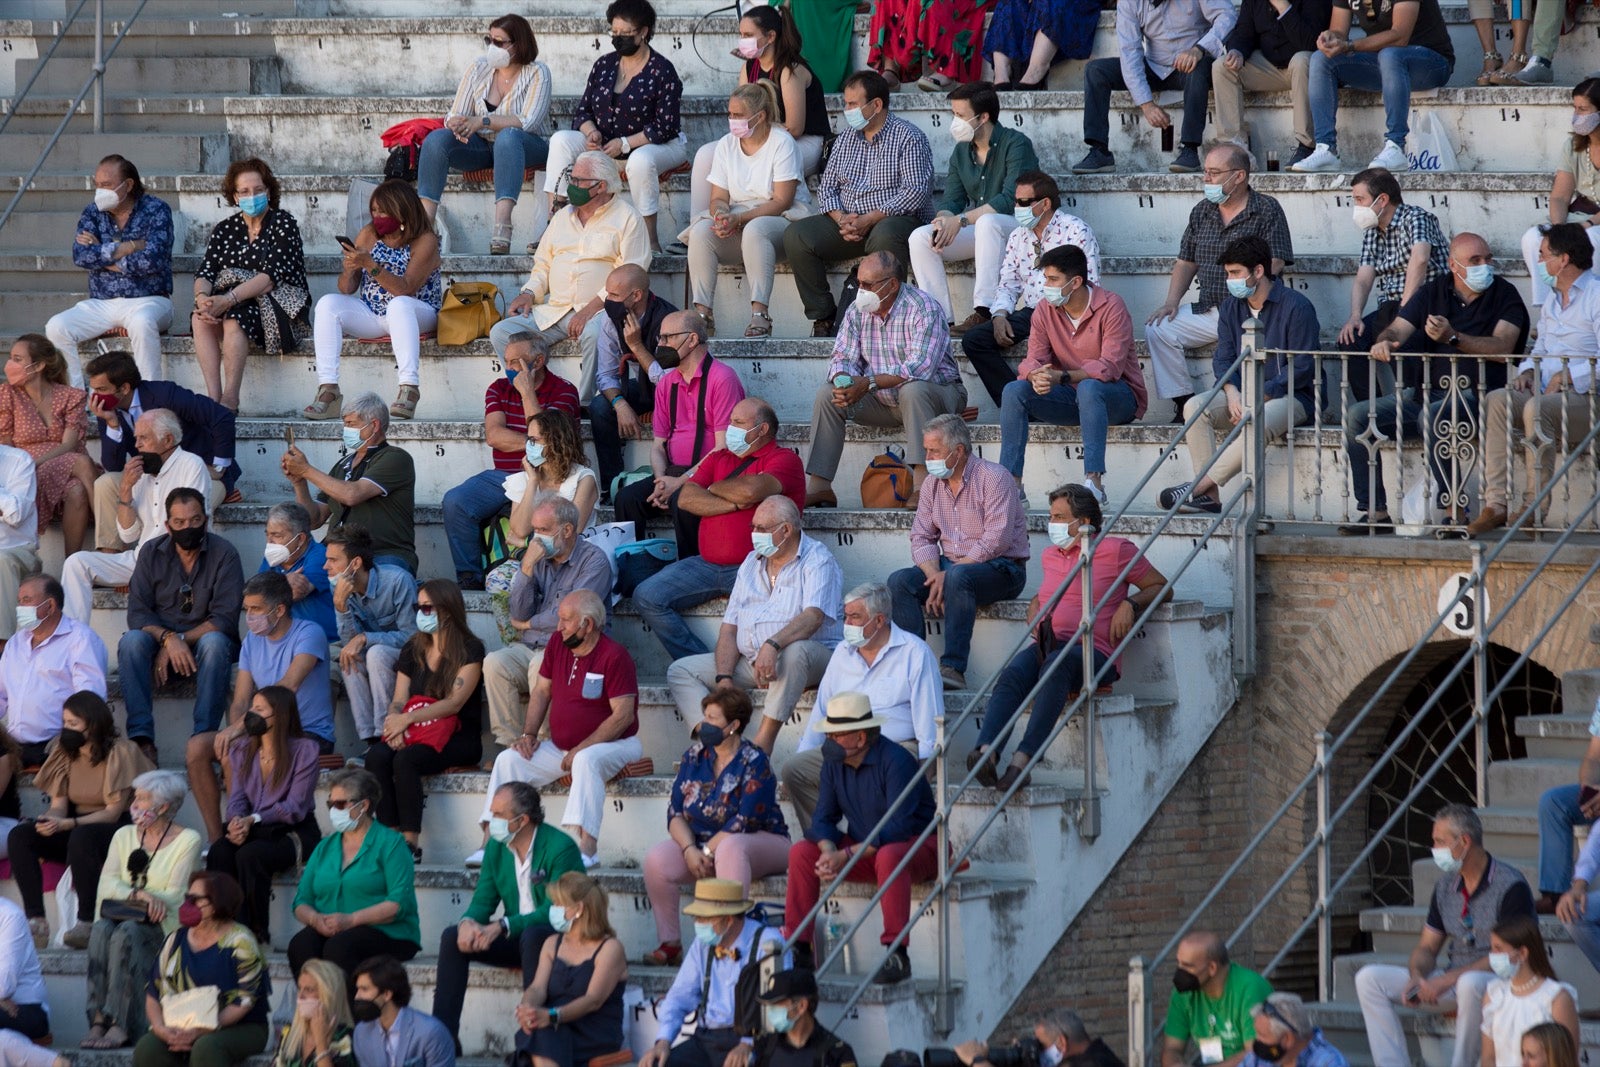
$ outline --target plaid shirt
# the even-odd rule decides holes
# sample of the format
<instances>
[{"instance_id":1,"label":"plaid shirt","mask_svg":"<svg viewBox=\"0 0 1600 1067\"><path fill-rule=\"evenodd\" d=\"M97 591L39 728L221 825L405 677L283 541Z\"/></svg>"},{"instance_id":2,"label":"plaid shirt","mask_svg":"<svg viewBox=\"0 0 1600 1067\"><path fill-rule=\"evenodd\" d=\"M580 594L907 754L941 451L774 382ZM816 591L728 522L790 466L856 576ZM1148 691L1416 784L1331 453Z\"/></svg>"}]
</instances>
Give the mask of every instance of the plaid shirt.
<instances>
[{"instance_id":1,"label":"plaid shirt","mask_svg":"<svg viewBox=\"0 0 1600 1067\"><path fill-rule=\"evenodd\" d=\"M1364 232L1359 265L1372 267L1377 271L1376 290L1379 301L1399 301L1403 296L1407 270L1413 246L1418 243L1426 243L1431 247L1425 283L1447 272L1447 245L1436 216L1412 204L1400 203L1387 228L1375 227Z\"/></svg>"},{"instance_id":2,"label":"plaid shirt","mask_svg":"<svg viewBox=\"0 0 1600 1067\"><path fill-rule=\"evenodd\" d=\"M924 222L932 219L931 188L933 169L930 144L920 129L890 114L877 134L870 141L863 132L847 130L838 136L820 181L816 204L823 213L841 210L855 215L879 210L889 216L913 216Z\"/></svg>"},{"instance_id":3,"label":"plaid shirt","mask_svg":"<svg viewBox=\"0 0 1600 1067\"><path fill-rule=\"evenodd\" d=\"M944 310L932 296L908 284L902 282L886 317L863 313L853 302L843 313L829 367L829 379L841 373L857 376L885 374L949 385L960 381ZM876 389L875 396L886 405L898 406L898 388Z\"/></svg>"},{"instance_id":4,"label":"plaid shirt","mask_svg":"<svg viewBox=\"0 0 1600 1067\"><path fill-rule=\"evenodd\" d=\"M1087 260L1088 281L1092 285L1099 285L1100 254L1097 239L1088 224L1075 216L1056 210L1046 226L1042 241L1031 227L1016 227L1008 237L994 300L989 310L994 313L1010 312L1020 307L1035 308L1043 298L1045 283L1043 274L1036 264L1043 252L1065 245L1075 245L1083 251Z\"/></svg>"},{"instance_id":5,"label":"plaid shirt","mask_svg":"<svg viewBox=\"0 0 1600 1067\"><path fill-rule=\"evenodd\" d=\"M960 493L952 492L948 479L930 478L923 485L911 531L912 559L917 566L941 558L981 563L1002 557L1026 562L1030 555L1026 519L1015 478L1002 465L970 454L961 473Z\"/></svg>"},{"instance_id":6,"label":"plaid shirt","mask_svg":"<svg viewBox=\"0 0 1600 1067\"><path fill-rule=\"evenodd\" d=\"M1195 313L1204 313L1220 305L1227 294L1225 269L1216 261L1228 244L1236 239L1252 235L1264 238L1272 250L1273 257L1287 265L1293 262L1292 239L1284 212L1276 199L1251 188L1244 209L1226 226L1223 221L1220 206L1202 199L1193 209L1180 244L1179 259L1198 265L1199 297L1194 306Z\"/></svg>"}]
</instances>

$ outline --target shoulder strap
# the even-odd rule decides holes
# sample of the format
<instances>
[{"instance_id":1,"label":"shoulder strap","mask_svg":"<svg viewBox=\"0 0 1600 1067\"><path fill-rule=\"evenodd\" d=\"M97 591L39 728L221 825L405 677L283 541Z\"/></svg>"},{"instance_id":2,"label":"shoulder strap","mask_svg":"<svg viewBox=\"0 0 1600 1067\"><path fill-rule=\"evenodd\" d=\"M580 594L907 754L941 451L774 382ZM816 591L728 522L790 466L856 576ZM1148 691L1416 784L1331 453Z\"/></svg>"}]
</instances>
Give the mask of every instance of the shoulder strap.
<instances>
[{"instance_id":1,"label":"shoulder strap","mask_svg":"<svg viewBox=\"0 0 1600 1067\"><path fill-rule=\"evenodd\" d=\"M706 402L710 374L714 360L708 349L702 366L697 401L696 424L692 455L689 465L692 467L699 463L704 451L703 441L707 417Z\"/></svg>"}]
</instances>

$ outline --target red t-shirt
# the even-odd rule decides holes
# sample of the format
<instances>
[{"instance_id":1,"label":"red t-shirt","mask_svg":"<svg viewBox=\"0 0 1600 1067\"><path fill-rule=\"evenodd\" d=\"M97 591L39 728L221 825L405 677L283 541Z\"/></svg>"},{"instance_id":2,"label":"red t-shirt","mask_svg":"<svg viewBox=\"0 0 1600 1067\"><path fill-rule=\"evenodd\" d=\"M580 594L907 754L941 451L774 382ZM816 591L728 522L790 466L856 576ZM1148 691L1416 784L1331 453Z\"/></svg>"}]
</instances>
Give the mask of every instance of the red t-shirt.
<instances>
[{"instance_id":1,"label":"red t-shirt","mask_svg":"<svg viewBox=\"0 0 1600 1067\"><path fill-rule=\"evenodd\" d=\"M1095 649L1109 656L1116 643L1111 640L1111 625L1116 611L1129 597L1130 586L1146 577L1152 566L1132 541L1116 537L1106 537L1099 542L1093 556L1091 602L1096 604L1111 591L1109 599L1096 613L1093 630ZM1065 642L1074 636L1082 616L1082 575L1081 570L1074 578L1052 612L1052 624L1057 638ZM1043 576L1038 596L1048 599L1076 564L1080 553L1079 547L1061 549L1051 545L1041 556ZM1132 560L1136 560L1123 581L1113 586L1113 581Z\"/></svg>"},{"instance_id":2,"label":"red t-shirt","mask_svg":"<svg viewBox=\"0 0 1600 1067\"><path fill-rule=\"evenodd\" d=\"M752 548L751 529L754 507L722 515L703 517L699 525L699 555L708 562L720 565L738 565L746 559ZM782 493L803 509L805 497L805 475L803 465L796 452L769 442L753 454L754 461L740 475L770 474L779 481ZM703 488L730 476L750 456L740 457L725 449L719 449L706 457L690 479Z\"/></svg>"},{"instance_id":3,"label":"red t-shirt","mask_svg":"<svg viewBox=\"0 0 1600 1067\"><path fill-rule=\"evenodd\" d=\"M521 395L511 381L502 376L495 379L485 391L485 416L498 412L503 415L509 431L526 434L527 422ZM573 384L547 370L543 382L535 389L535 396L541 408L562 412L572 418L574 430L578 430L579 398L577 390ZM524 454L522 450L507 452L492 450L494 469L511 472L520 471Z\"/></svg>"},{"instance_id":4,"label":"red t-shirt","mask_svg":"<svg viewBox=\"0 0 1600 1067\"><path fill-rule=\"evenodd\" d=\"M540 675L552 683L549 719L551 739L558 748L569 751L587 739L612 713L610 700L638 695L635 663L624 647L603 633L594 650L579 659L564 645L557 634L547 647L540 668ZM638 731L637 713L634 720L617 739L635 736Z\"/></svg>"}]
</instances>

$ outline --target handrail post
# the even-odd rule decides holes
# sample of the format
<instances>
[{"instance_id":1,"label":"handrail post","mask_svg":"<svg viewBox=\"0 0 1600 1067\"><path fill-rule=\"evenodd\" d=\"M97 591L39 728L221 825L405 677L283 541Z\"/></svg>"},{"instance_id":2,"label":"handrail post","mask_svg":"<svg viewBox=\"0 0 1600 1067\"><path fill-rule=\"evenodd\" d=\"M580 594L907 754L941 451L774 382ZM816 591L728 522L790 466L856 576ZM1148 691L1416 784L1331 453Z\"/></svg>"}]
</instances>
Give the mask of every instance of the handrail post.
<instances>
[{"instance_id":1,"label":"handrail post","mask_svg":"<svg viewBox=\"0 0 1600 1067\"><path fill-rule=\"evenodd\" d=\"M1262 514L1265 460L1264 437L1260 432L1263 402L1260 385L1264 341L1264 324L1254 315L1243 324L1241 348L1243 355L1240 368L1246 421L1240 441L1243 455L1243 509L1236 521L1233 542L1234 553L1232 642L1234 674L1240 679L1252 677L1256 674L1256 602L1254 546L1258 523Z\"/></svg>"},{"instance_id":2,"label":"handrail post","mask_svg":"<svg viewBox=\"0 0 1600 1067\"><path fill-rule=\"evenodd\" d=\"M1331 789L1328 751L1331 735L1326 731L1318 731L1316 737L1318 868L1317 880L1318 936L1318 979L1319 999L1325 1002L1332 999L1332 965L1333 961L1330 889L1332 874L1331 835Z\"/></svg>"},{"instance_id":3,"label":"handrail post","mask_svg":"<svg viewBox=\"0 0 1600 1067\"><path fill-rule=\"evenodd\" d=\"M938 976L935 994L934 1015L935 1031L943 1038L954 1029L951 965L951 924L949 900L949 840L948 761L946 719L942 713L935 718L936 738L936 795L938 887L939 905L937 916Z\"/></svg>"},{"instance_id":4,"label":"handrail post","mask_svg":"<svg viewBox=\"0 0 1600 1067\"><path fill-rule=\"evenodd\" d=\"M1078 829L1081 839L1093 842L1101 833L1101 810L1096 777L1097 758L1093 652L1094 622L1093 558L1098 532L1093 526L1083 523L1079 530L1081 566L1079 578L1082 594L1081 618L1076 637L1080 643L1082 663L1082 690L1085 702L1083 715L1085 772L1083 793L1079 807ZM1039 714L1036 706L1032 713Z\"/></svg>"},{"instance_id":5,"label":"handrail post","mask_svg":"<svg viewBox=\"0 0 1600 1067\"><path fill-rule=\"evenodd\" d=\"M1150 979L1147 961L1141 956L1134 956L1129 959L1128 990L1128 1052L1127 1063L1133 1067L1145 1067L1149 1062L1149 1044L1153 1021L1150 999Z\"/></svg>"},{"instance_id":6,"label":"handrail post","mask_svg":"<svg viewBox=\"0 0 1600 1067\"><path fill-rule=\"evenodd\" d=\"M1486 699L1488 659L1487 650L1487 602L1485 596L1486 573L1485 548L1483 542L1475 541L1471 544L1473 560L1473 602L1471 606L1473 623L1474 695L1473 711L1475 724L1476 803L1480 808L1488 804L1488 781L1489 749Z\"/></svg>"},{"instance_id":7,"label":"handrail post","mask_svg":"<svg viewBox=\"0 0 1600 1067\"><path fill-rule=\"evenodd\" d=\"M104 56L104 0L95 0L94 64L93 68L95 83L93 97L93 129L96 134L104 134L104 72L106 68Z\"/></svg>"}]
</instances>

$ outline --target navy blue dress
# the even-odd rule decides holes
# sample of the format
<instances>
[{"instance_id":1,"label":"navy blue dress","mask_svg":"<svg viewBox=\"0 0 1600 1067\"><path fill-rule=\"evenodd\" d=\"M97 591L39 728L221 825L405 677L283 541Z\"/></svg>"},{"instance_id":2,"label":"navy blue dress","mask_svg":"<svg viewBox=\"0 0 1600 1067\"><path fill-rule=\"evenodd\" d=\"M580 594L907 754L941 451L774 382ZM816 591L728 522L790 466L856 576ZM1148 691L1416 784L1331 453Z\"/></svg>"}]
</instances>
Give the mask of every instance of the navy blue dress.
<instances>
[{"instance_id":1,"label":"navy blue dress","mask_svg":"<svg viewBox=\"0 0 1600 1067\"><path fill-rule=\"evenodd\" d=\"M985 39L984 52L990 56L997 53L1007 56L1013 63L1025 66L1031 54L1035 35L1042 31L1058 48L1053 64L1066 59L1084 59L1090 56L1101 11L1099 0L998 0ZM1020 76L1021 68L1014 72Z\"/></svg>"},{"instance_id":2,"label":"navy blue dress","mask_svg":"<svg viewBox=\"0 0 1600 1067\"><path fill-rule=\"evenodd\" d=\"M588 1063L592 1058L618 1051L624 1046L623 1023L624 982L619 980L604 1003L592 1013L571 1022L561 1021L557 1026L538 1029L530 1034L518 1029L515 1044L519 1052L552 1060L562 1067L574 1067ZM604 939L587 960L578 964L569 964L559 956L563 935L557 935L545 1004L549 1008L558 1008L585 995L593 978L595 958L610 938Z\"/></svg>"}]
</instances>

